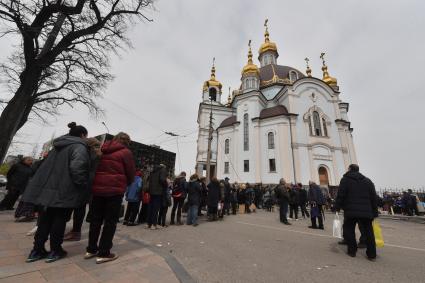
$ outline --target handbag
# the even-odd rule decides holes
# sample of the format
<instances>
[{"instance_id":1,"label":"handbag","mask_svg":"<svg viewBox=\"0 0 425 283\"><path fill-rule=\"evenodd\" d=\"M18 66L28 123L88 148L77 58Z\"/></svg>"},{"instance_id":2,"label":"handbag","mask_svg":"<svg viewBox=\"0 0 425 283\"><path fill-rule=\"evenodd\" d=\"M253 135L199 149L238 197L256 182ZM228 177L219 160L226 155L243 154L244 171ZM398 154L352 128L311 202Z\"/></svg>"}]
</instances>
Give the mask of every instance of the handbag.
<instances>
[{"instance_id":1,"label":"handbag","mask_svg":"<svg viewBox=\"0 0 425 283\"><path fill-rule=\"evenodd\" d=\"M333 237L338 238L342 238L342 227L341 220L340 220L338 212L337 212L333 221Z\"/></svg>"},{"instance_id":2,"label":"handbag","mask_svg":"<svg viewBox=\"0 0 425 283\"><path fill-rule=\"evenodd\" d=\"M380 226L378 221L377 220L373 220L372 225L375 238L376 247L380 248L384 247L384 240L382 234L382 230Z\"/></svg>"}]
</instances>

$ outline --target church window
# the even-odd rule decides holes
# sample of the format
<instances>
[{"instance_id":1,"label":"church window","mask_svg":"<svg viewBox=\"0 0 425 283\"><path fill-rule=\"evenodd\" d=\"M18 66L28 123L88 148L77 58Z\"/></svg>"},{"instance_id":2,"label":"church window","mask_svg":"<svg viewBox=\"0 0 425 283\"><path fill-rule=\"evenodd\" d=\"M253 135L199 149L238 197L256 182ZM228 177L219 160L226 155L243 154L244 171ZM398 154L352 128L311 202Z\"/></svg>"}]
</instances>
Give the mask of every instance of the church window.
<instances>
[{"instance_id":1,"label":"church window","mask_svg":"<svg viewBox=\"0 0 425 283\"><path fill-rule=\"evenodd\" d=\"M308 117L308 121L309 131L310 135L313 135L312 126L311 117Z\"/></svg>"},{"instance_id":2,"label":"church window","mask_svg":"<svg viewBox=\"0 0 425 283\"><path fill-rule=\"evenodd\" d=\"M243 133L244 147L244 151L248 151L249 149L249 137L248 120L248 114L244 114L243 123Z\"/></svg>"},{"instance_id":3,"label":"church window","mask_svg":"<svg viewBox=\"0 0 425 283\"><path fill-rule=\"evenodd\" d=\"M229 174L229 162L225 162L224 165L224 174Z\"/></svg>"},{"instance_id":4,"label":"church window","mask_svg":"<svg viewBox=\"0 0 425 283\"><path fill-rule=\"evenodd\" d=\"M290 78L291 82L294 82L298 79L297 74L295 71L291 71L290 74Z\"/></svg>"},{"instance_id":5,"label":"church window","mask_svg":"<svg viewBox=\"0 0 425 283\"><path fill-rule=\"evenodd\" d=\"M314 111L313 114L313 118L314 134L317 136L322 136L321 126L319 113L316 111Z\"/></svg>"},{"instance_id":6,"label":"church window","mask_svg":"<svg viewBox=\"0 0 425 283\"><path fill-rule=\"evenodd\" d=\"M276 172L276 164L275 159L269 159L269 171L272 172Z\"/></svg>"},{"instance_id":7,"label":"church window","mask_svg":"<svg viewBox=\"0 0 425 283\"><path fill-rule=\"evenodd\" d=\"M249 172L249 160L244 160L244 172Z\"/></svg>"},{"instance_id":8,"label":"church window","mask_svg":"<svg viewBox=\"0 0 425 283\"><path fill-rule=\"evenodd\" d=\"M212 87L209 90L209 97L211 101L216 101L217 92L216 88Z\"/></svg>"},{"instance_id":9,"label":"church window","mask_svg":"<svg viewBox=\"0 0 425 283\"><path fill-rule=\"evenodd\" d=\"M224 149L225 153L225 154L229 154L230 141L231 140L227 139L225 141L225 151Z\"/></svg>"},{"instance_id":10,"label":"church window","mask_svg":"<svg viewBox=\"0 0 425 283\"><path fill-rule=\"evenodd\" d=\"M275 147L274 138L274 134L271 132L269 132L268 135L268 149L274 149Z\"/></svg>"},{"instance_id":11,"label":"church window","mask_svg":"<svg viewBox=\"0 0 425 283\"><path fill-rule=\"evenodd\" d=\"M322 119L323 130L324 136L326 136L327 138L328 134L326 123L326 121L323 117Z\"/></svg>"}]
</instances>

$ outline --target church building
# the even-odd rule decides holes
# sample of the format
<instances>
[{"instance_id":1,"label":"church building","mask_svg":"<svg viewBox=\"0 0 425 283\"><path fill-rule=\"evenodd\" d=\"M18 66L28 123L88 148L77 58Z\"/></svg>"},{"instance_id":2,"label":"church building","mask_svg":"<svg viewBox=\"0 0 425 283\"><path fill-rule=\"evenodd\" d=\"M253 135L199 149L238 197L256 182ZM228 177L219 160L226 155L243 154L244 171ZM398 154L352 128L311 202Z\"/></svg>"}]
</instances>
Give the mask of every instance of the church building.
<instances>
[{"instance_id":1,"label":"church building","mask_svg":"<svg viewBox=\"0 0 425 283\"><path fill-rule=\"evenodd\" d=\"M196 172L200 175L205 175L207 161L210 124L212 133L210 163L211 175L223 180L226 176L233 182L244 182L270 184L277 184L280 178L284 178L287 182L300 182L306 185L311 180L321 185L338 185L349 164L357 162L350 121L347 115L349 104L342 101L336 78L330 77L323 53L321 54L323 78L314 78L306 57L307 67L305 74L294 68L278 64L278 50L276 44L271 41L266 21L265 39L259 50L259 67L254 61L250 42L247 63L243 68L241 74L241 86L230 95L225 103L222 102L222 84L216 79L214 63L211 72L211 77L203 84L202 101L199 106L197 122L199 126L197 145Z\"/></svg>"}]
</instances>

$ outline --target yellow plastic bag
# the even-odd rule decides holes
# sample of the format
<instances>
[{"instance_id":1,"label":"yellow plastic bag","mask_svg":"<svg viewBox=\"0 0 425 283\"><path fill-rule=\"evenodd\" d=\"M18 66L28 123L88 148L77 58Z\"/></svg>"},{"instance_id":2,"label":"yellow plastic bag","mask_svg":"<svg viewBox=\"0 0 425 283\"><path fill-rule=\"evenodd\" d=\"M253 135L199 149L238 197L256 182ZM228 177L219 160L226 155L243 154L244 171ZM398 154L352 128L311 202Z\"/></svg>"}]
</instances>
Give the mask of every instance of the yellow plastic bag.
<instances>
[{"instance_id":1,"label":"yellow plastic bag","mask_svg":"<svg viewBox=\"0 0 425 283\"><path fill-rule=\"evenodd\" d=\"M378 221L376 220L375 220L372 222L373 230L375 238L376 247L380 248L384 247L384 240L382 235L382 231Z\"/></svg>"}]
</instances>

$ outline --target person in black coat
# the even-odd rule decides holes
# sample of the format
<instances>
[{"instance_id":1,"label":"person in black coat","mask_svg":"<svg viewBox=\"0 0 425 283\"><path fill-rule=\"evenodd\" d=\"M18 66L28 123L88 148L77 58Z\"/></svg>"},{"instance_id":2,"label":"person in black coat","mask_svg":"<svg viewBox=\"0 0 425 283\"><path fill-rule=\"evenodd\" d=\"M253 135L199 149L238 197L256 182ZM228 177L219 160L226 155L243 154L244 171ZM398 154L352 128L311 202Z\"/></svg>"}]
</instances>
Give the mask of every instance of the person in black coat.
<instances>
[{"instance_id":1,"label":"person in black coat","mask_svg":"<svg viewBox=\"0 0 425 283\"><path fill-rule=\"evenodd\" d=\"M322 212L323 210L323 206L326 202L321 189L320 188L317 184L311 181L309 183L310 186L308 194L308 199L310 203L311 209L311 221L312 225L308 227L310 228L315 229L324 229ZM318 228L317 225L316 218L318 219L319 224Z\"/></svg>"},{"instance_id":2,"label":"person in black coat","mask_svg":"<svg viewBox=\"0 0 425 283\"><path fill-rule=\"evenodd\" d=\"M28 182L33 173L33 169L31 168L33 161L33 157L24 157L21 161L13 165L9 170L7 174L7 178L8 182L6 187L7 193L4 198L0 203L0 211L5 210L13 210L16 202L20 195L24 192Z\"/></svg>"},{"instance_id":3,"label":"person in black coat","mask_svg":"<svg viewBox=\"0 0 425 283\"><path fill-rule=\"evenodd\" d=\"M299 197L299 193L296 186L294 185L293 184L290 188L289 194L290 198L289 202L290 210L290 219L293 219L298 220L298 215Z\"/></svg>"},{"instance_id":4,"label":"person in black coat","mask_svg":"<svg viewBox=\"0 0 425 283\"><path fill-rule=\"evenodd\" d=\"M218 207L218 203L221 201L220 192L220 183L219 181L215 176L208 185L208 195L207 199L208 213L208 219L209 221L213 221L217 220Z\"/></svg>"},{"instance_id":5,"label":"person in black coat","mask_svg":"<svg viewBox=\"0 0 425 283\"><path fill-rule=\"evenodd\" d=\"M377 197L374 185L371 180L363 175L359 171L359 166L355 164L350 164L348 171L341 180L336 200L336 211L344 210L344 235L348 248L347 252L350 256L355 257L357 250L357 244L355 234L355 227L356 223L362 226L362 233L364 233L367 248L366 253L369 259L374 260L376 257L376 248L375 239L372 226L372 222L374 218L378 217Z\"/></svg>"},{"instance_id":6,"label":"person in black coat","mask_svg":"<svg viewBox=\"0 0 425 283\"><path fill-rule=\"evenodd\" d=\"M280 207L280 222L281 222L286 225L291 225L288 221L287 217L289 198L289 194L287 185L283 177L280 181L279 185L275 188L275 195L278 203Z\"/></svg>"},{"instance_id":7,"label":"person in black coat","mask_svg":"<svg viewBox=\"0 0 425 283\"><path fill-rule=\"evenodd\" d=\"M297 184L297 188L299 195L299 204L300 208L303 218L310 217L309 213L306 208L308 195L307 196L307 191L304 189L302 184L300 183Z\"/></svg>"},{"instance_id":8,"label":"person in black coat","mask_svg":"<svg viewBox=\"0 0 425 283\"><path fill-rule=\"evenodd\" d=\"M73 209L82 206L86 201L89 194L89 179L90 159L88 147L84 139L87 137L87 130L82 126L77 126L74 122L68 125L70 129L69 134L55 139L53 143L53 149L30 181L23 196L23 201L32 203L45 207L40 216L39 225L34 238L34 246L30 254L27 259L27 263L42 259L47 256L46 262L53 262L66 256L67 252L63 250L62 245L66 224L70 219ZM44 246L48 238L50 238L51 253L47 253Z\"/></svg>"},{"instance_id":9,"label":"person in black coat","mask_svg":"<svg viewBox=\"0 0 425 283\"><path fill-rule=\"evenodd\" d=\"M198 213L198 208L200 204L201 200L201 186L198 175L196 174L195 174L190 177L190 180L188 186L188 202L189 208L187 218L187 225L192 225L196 227L198 225L197 221Z\"/></svg>"},{"instance_id":10,"label":"person in black coat","mask_svg":"<svg viewBox=\"0 0 425 283\"><path fill-rule=\"evenodd\" d=\"M231 194L231 186L229 182L229 178L227 176L224 180L224 205L223 214L225 213L228 215L230 215Z\"/></svg>"}]
</instances>

